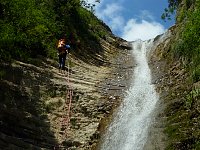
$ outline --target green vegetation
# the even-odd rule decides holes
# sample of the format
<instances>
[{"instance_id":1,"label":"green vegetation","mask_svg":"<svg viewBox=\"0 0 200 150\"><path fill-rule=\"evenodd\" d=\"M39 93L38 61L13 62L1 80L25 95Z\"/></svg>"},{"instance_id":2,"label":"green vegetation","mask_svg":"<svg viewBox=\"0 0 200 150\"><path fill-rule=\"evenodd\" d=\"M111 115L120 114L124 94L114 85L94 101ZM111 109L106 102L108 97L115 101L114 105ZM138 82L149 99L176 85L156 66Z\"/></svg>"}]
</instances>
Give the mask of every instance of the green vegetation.
<instances>
[{"instance_id":1,"label":"green vegetation","mask_svg":"<svg viewBox=\"0 0 200 150\"><path fill-rule=\"evenodd\" d=\"M164 12L161 17L163 20L167 20L165 19L171 20L171 14L174 14L176 9L177 9L178 6L181 1L182 0L168 0L168 8L165 8Z\"/></svg>"},{"instance_id":2,"label":"green vegetation","mask_svg":"<svg viewBox=\"0 0 200 150\"><path fill-rule=\"evenodd\" d=\"M0 79L2 79L5 75L6 74L4 70L0 70Z\"/></svg>"},{"instance_id":3,"label":"green vegetation","mask_svg":"<svg viewBox=\"0 0 200 150\"><path fill-rule=\"evenodd\" d=\"M79 40L83 50L90 40L98 42L98 37L102 35L103 31L109 29L90 12L80 5L85 1L75 0L30 0L29 1L23 0L10 0L8 1L0 0L0 37L1 35L0 44L0 59L7 60L15 59L22 60L27 60L30 58L38 57L36 56L39 55L55 58L56 56L56 45L57 41L61 36L66 35L68 39L70 34L73 34L74 45L76 46L76 41ZM90 4L84 3L88 8L89 5Z\"/></svg>"},{"instance_id":4,"label":"green vegetation","mask_svg":"<svg viewBox=\"0 0 200 150\"><path fill-rule=\"evenodd\" d=\"M180 61L182 64L181 68L175 67L175 70L182 75L178 75L176 79L170 76L170 77L174 79L174 85L170 86L169 94L166 98L166 101L169 102L168 106L166 107L165 112L167 119L165 130L168 136L167 146L166 150L196 150L200 149L200 123L199 125L200 117L200 85L200 60L200 27L200 0L179 0L174 10L177 10L177 14L176 18L177 20L177 24L175 30L175 35L169 50L167 53L170 54L166 56L168 63L174 66L173 61ZM185 73L182 72L184 69ZM177 1L172 0L173 2Z\"/></svg>"},{"instance_id":5,"label":"green vegetation","mask_svg":"<svg viewBox=\"0 0 200 150\"><path fill-rule=\"evenodd\" d=\"M187 95L186 96L185 101L185 105L187 109L191 109L195 101L198 101L198 99L200 96L200 89L194 89Z\"/></svg>"},{"instance_id":6,"label":"green vegetation","mask_svg":"<svg viewBox=\"0 0 200 150\"><path fill-rule=\"evenodd\" d=\"M1 59L7 59L11 58L22 59L26 59L31 56L36 56L37 54L46 55L48 54L48 50L50 43L48 42L53 40L51 33L56 32L56 25L54 21L53 12L51 4L46 2L32 0L28 1L22 0L15 0L5 1L1 0L0 3L2 10L0 21L1 23L0 37L1 35L0 46L0 53Z\"/></svg>"},{"instance_id":7,"label":"green vegetation","mask_svg":"<svg viewBox=\"0 0 200 150\"><path fill-rule=\"evenodd\" d=\"M161 16L162 19L164 20L169 19L167 20L171 20L171 15L173 15L177 12L175 11L178 11L178 15L176 17L178 18L176 18L178 22L181 19L179 18L183 19L186 15L185 15L183 10L191 8L189 7L194 4L196 0L168 0L168 8L166 8L165 7L164 12ZM180 5L185 4L184 7Z\"/></svg>"},{"instance_id":8,"label":"green vegetation","mask_svg":"<svg viewBox=\"0 0 200 150\"><path fill-rule=\"evenodd\" d=\"M196 8L187 10L187 12L183 12L187 15L186 16L183 26L183 29L181 33L180 34L179 39L175 45L174 51L179 57L183 57L187 63L187 67L189 71L192 78L193 82L198 82L200 79L200 60L199 62L200 56L200 37L199 39L200 33L199 27L200 25L200 1L198 0L197 0L195 4L195 7Z\"/></svg>"}]
</instances>

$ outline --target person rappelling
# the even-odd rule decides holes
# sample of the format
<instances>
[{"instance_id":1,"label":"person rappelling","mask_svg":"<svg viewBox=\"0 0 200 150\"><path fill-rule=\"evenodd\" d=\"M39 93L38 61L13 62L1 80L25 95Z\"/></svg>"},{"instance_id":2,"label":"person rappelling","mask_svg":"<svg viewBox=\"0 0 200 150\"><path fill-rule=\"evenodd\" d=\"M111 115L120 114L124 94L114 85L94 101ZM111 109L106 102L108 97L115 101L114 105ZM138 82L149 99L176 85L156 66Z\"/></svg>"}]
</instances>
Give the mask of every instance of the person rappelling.
<instances>
[{"instance_id":1,"label":"person rappelling","mask_svg":"<svg viewBox=\"0 0 200 150\"><path fill-rule=\"evenodd\" d=\"M66 38L65 37L61 38L58 42L57 51L58 49L59 64L59 69L65 70L65 64L66 58L70 48L70 45L68 44L66 44Z\"/></svg>"}]
</instances>

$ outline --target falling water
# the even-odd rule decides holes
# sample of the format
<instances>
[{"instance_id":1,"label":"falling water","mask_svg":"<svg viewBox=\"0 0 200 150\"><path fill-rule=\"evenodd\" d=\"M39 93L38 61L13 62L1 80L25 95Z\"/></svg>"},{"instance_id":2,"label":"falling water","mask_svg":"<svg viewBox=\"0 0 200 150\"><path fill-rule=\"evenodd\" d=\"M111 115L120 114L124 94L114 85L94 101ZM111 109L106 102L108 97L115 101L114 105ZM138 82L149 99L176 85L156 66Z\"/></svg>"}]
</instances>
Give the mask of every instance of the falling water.
<instances>
[{"instance_id":1,"label":"falling water","mask_svg":"<svg viewBox=\"0 0 200 150\"><path fill-rule=\"evenodd\" d=\"M136 66L134 70L132 86L129 91L115 118L113 122L109 127L101 146L101 150L139 150L143 149L144 145L146 142L148 134L148 128L151 123L151 114L153 111L158 100L158 96L156 92L153 84L151 84L151 72L148 63L147 56L149 51L153 45L153 40L145 41L138 40L138 41L133 42L133 50L132 50L135 60Z\"/></svg>"}]
</instances>

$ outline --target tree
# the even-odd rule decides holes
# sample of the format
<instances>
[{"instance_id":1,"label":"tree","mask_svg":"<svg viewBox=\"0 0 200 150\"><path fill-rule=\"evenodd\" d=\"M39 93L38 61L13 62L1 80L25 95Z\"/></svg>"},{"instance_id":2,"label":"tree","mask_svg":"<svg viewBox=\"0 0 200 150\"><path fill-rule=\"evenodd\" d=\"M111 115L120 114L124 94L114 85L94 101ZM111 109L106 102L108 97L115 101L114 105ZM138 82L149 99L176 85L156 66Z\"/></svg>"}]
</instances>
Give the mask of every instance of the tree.
<instances>
[{"instance_id":1,"label":"tree","mask_svg":"<svg viewBox=\"0 0 200 150\"><path fill-rule=\"evenodd\" d=\"M167 20L165 19L171 20L171 15L174 14L178 6L181 1L182 0L168 0L168 8L166 8L165 7L164 12L161 17L163 20Z\"/></svg>"},{"instance_id":2,"label":"tree","mask_svg":"<svg viewBox=\"0 0 200 150\"><path fill-rule=\"evenodd\" d=\"M1 19L0 17L1 24L0 37L1 35L0 44L0 49L1 57L6 57L23 58L28 57L28 55L34 56L40 54L47 55L47 47L49 39L55 31L56 29L55 15L51 7L51 1L43 0L28 0L30 1L22 0L11 0L7 1L1 0L0 3L2 10Z\"/></svg>"}]
</instances>

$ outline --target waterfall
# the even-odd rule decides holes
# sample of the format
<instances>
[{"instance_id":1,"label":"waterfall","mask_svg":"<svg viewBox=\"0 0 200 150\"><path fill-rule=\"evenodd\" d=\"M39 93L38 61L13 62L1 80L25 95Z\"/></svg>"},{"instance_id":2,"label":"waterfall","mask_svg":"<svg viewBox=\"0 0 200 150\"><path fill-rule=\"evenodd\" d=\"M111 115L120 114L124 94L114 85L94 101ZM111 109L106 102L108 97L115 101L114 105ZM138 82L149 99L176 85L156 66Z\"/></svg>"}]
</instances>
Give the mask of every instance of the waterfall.
<instances>
[{"instance_id":1,"label":"waterfall","mask_svg":"<svg viewBox=\"0 0 200 150\"><path fill-rule=\"evenodd\" d=\"M132 82L132 86L130 88L128 92L113 121L109 127L106 133L101 146L101 150L142 150L147 140L148 134L148 129L151 124L152 113L155 108L157 102L159 97L155 90L155 86L151 82L151 73L150 69L148 65L148 55L151 49L155 46L153 40L145 41L138 40L132 43L133 48L132 52L135 59L136 66L134 70Z\"/></svg>"}]
</instances>

